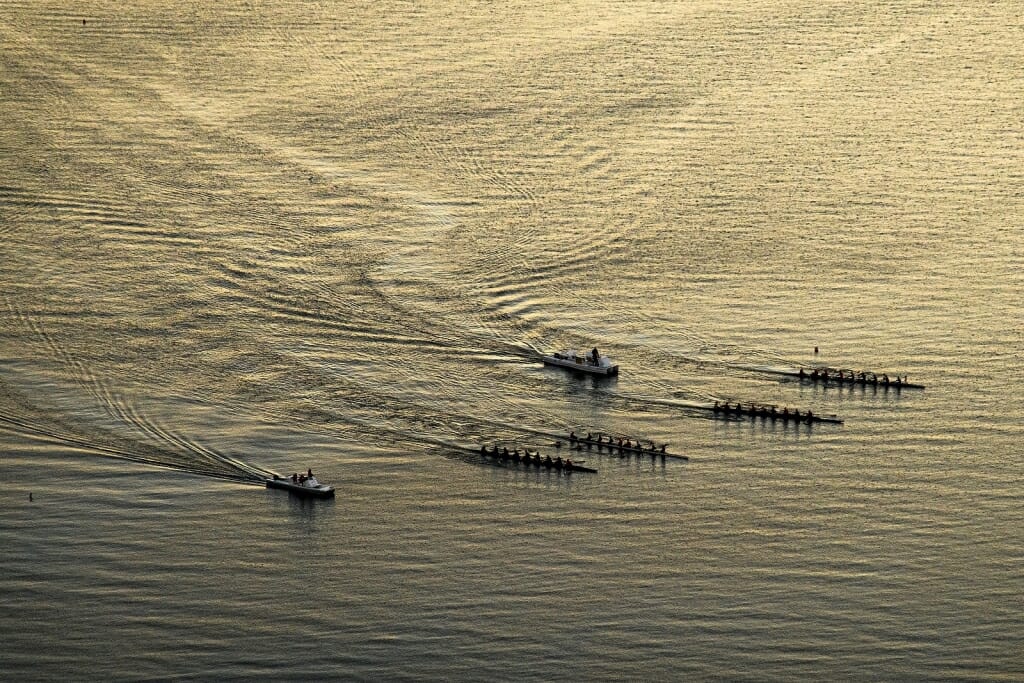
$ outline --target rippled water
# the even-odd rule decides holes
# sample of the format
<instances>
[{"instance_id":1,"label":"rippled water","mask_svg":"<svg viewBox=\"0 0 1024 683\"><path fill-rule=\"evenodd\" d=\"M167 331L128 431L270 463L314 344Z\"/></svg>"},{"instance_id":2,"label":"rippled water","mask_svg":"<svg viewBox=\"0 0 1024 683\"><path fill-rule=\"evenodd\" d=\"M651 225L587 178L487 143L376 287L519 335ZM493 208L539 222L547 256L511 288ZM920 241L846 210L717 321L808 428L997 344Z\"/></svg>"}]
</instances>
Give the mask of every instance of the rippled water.
<instances>
[{"instance_id":1,"label":"rippled water","mask_svg":"<svg viewBox=\"0 0 1024 683\"><path fill-rule=\"evenodd\" d=\"M7 2L0 9L0 407L1 670L15 678L641 679L1012 679L1024 677L1021 407L1017 385L1024 370L1021 11L1013 2L507 3L139 2ZM598 474L563 475L480 460L482 441L544 449L571 429L637 435L669 444L690 461L586 454ZM807 385L749 368L817 363L907 374L928 387L919 392ZM716 400L758 401L841 415L843 426L717 420L704 408ZM541 352L596 345L623 366L620 378L600 381L541 366ZM259 487L263 476L309 468L339 489L335 502L308 502Z\"/></svg>"}]
</instances>

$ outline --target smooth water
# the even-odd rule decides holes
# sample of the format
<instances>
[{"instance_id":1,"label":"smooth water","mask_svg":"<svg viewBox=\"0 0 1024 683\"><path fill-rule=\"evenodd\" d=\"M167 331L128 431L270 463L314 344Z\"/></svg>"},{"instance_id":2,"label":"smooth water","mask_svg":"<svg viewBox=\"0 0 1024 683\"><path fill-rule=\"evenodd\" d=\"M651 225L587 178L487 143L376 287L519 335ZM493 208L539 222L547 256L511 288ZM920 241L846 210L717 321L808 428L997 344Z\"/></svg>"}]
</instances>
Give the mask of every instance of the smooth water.
<instances>
[{"instance_id":1,"label":"smooth water","mask_svg":"<svg viewBox=\"0 0 1024 683\"><path fill-rule=\"evenodd\" d=\"M1024 679L1024 542L1021 377L1024 372L1024 110L1023 14L1014 2L489 3L147 2L32 2L0 5L0 548L0 670L7 679L340 678L385 680ZM562 474L481 460L481 442L544 450L572 429L644 436L691 460L584 455L599 474ZM906 374L926 391L809 385L749 369L819 363ZM757 401L841 415L843 426L718 419L702 408L716 400ZM619 379L597 380L541 366L541 352L596 345L623 367ZM339 491L335 501L306 501L260 487L262 477L310 468Z\"/></svg>"}]
</instances>

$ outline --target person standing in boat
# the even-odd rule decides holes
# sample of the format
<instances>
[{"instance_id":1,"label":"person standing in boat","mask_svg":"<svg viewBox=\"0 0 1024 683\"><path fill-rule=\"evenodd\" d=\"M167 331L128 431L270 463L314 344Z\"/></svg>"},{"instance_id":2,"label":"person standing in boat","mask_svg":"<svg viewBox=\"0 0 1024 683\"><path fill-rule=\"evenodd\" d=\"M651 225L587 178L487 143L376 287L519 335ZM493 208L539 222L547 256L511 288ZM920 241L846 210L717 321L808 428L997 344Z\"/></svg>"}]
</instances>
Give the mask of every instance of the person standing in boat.
<instances>
[{"instance_id":1,"label":"person standing in boat","mask_svg":"<svg viewBox=\"0 0 1024 683\"><path fill-rule=\"evenodd\" d=\"M591 352L593 363L594 365L598 365L600 356L598 349L594 347Z\"/></svg>"}]
</instances>

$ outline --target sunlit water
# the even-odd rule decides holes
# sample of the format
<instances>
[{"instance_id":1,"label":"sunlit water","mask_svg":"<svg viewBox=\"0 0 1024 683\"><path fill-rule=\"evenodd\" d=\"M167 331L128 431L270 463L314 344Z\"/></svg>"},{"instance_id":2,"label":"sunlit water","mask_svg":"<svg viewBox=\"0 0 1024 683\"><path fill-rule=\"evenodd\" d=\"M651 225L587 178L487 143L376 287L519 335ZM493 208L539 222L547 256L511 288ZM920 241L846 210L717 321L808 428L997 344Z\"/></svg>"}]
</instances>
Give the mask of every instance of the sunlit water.
<instances>
[{"instance_id":1,"label":"sunlit water","mask_svg":"<svg viewBox=\"0 0 1024 683\"><path fill-rule=\"evenodd\" d=\"M452 4L269 2L29 2L0 6L0 478L1 671L10 678L70 678L661 679L1012 679L1024 676L1022 453L1024 138L1020 7L990 2ZM480 460L481 442L545 450L571 429L645 436L691 460L581 456L599 473L566 475ZM926 391L814 386L747 369L817 363L907 374ZM757 401L841 415L843 426L718 420L701 408L716 400ZM622 365L620 378L600 381L541 366L540 352L596 345ZM260 487L262 477L310 468L339 491L334 502L308 502Z\"/></svg>"}]
</instances>

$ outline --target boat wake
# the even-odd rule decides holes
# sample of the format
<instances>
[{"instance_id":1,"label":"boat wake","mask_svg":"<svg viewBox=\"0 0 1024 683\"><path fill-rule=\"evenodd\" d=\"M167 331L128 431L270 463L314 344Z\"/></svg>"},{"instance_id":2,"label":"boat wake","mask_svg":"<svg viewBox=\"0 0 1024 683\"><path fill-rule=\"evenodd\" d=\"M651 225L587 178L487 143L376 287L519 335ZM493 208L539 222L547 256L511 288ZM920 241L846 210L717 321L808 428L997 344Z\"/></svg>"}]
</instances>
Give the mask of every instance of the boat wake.
<instances>
[{"instance_id":1,"label":"boat wake","mask_svg":"<svg viewBox=\"0 0 1024 683\"><path fill-rule=\"evenodd\" d=\"M24 397L19 395L8 386L0 383L0 401L5 408L0 414L0 429L27 437L46 441L64 446L69 450L146 465L170 469L196 475L249 484L260 484L274 473L211 449L193 444L184 439L153 427L149 430L151 434L163 434L162 443L149 443L117 434L112 430L92 425L72 424L45 414Z\"/></svg>"}]
</instances>

